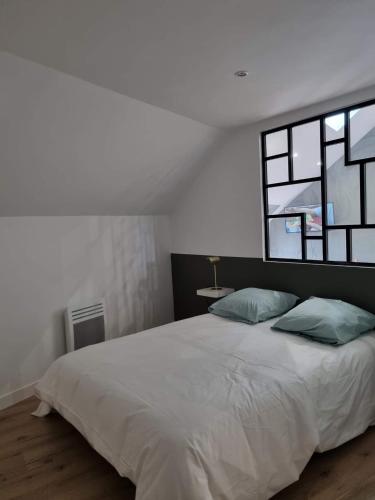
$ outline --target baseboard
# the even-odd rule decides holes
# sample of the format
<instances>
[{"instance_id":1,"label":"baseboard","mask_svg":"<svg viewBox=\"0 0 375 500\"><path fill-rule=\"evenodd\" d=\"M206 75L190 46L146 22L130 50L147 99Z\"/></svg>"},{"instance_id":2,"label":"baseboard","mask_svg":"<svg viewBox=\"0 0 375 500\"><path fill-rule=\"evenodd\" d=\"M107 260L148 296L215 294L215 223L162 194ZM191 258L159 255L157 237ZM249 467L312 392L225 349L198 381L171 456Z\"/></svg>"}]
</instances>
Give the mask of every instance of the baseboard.
<instances>
[{"instance_id":1,"label":"baseboard","mask_svg":"<svg viewBox=\"0 0 375 500\"><path fill-rule=\"evenodd\" d=\"M7 408L21 401L30 397L34 394L34 388L37 382L32 383L27 385L20 388L15 391L0 396L0 410Z\"/></svg>"}]
</instances>

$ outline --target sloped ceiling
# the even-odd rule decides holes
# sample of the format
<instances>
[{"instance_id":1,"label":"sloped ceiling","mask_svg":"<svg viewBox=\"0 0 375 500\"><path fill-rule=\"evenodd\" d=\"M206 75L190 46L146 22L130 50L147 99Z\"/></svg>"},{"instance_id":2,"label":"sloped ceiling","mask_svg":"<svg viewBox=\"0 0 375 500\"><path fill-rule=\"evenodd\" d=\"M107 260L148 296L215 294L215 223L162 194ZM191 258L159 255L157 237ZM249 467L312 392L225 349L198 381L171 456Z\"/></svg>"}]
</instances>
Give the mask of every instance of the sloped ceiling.
<instances>
[{"instance_id":1,"label":"sloped ceiling","mask_svg":"<svg viewBox=\"0 0 375 500\"><path fill-rule=\"evenodd\" d=\"M231 126L252 122L375 84L375 66L373 62L375 0L92 0L0 0L0 48L129 96L215 126ZM249 69L249 78L242 80L234 78L233 73L239 69Z\"/></svg>"},{"instance_id":2,"label":"sloped ceiling","mask_svg":"<svg viewBox=\"0 0 375 500\"><path fill-rule=\"evenodd\" d=\"M29 61L4 53L0 53L0 216L34 215L139 214L168 213L175 204L187 184L221 136L218 130L178 115L127 97Z\"/></svg>"}]
</instances>

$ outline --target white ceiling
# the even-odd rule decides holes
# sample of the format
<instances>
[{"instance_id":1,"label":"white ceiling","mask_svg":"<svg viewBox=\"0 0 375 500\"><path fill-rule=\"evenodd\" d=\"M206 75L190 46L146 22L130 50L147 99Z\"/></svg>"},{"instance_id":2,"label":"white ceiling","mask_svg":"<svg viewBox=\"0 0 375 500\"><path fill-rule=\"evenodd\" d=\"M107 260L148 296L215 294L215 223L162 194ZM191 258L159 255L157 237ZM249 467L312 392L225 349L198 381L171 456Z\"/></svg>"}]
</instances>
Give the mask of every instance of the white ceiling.
<instances>
[{"instance_id":1,"label":"white ceiling","mask_svg":"<svg viewBox=\"0 0 375 500\"><path fill-rule=\"evenodd\" d=\"M373 63L375 0L1 0L0 48L137 99L214 126L230 126L248 123L375 84L375 67ZM248 69L249 77L243 80L234 78L233 73L239 69Z\"/></svg>"}]
</instances>

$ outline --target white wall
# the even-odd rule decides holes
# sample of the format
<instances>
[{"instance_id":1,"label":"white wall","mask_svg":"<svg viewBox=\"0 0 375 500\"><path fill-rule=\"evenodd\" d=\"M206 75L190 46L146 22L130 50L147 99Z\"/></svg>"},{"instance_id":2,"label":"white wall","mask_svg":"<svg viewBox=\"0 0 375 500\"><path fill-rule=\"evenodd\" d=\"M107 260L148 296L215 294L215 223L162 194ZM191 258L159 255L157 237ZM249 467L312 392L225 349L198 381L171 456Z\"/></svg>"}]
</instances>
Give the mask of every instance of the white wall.
<instances>
[{"instance_id":1,"label":"white wall","mask_svg":"<svg viewBox=\"0 0 375 500\"><path fill-rule=\"evenodd\" d=\"M0 52L0 216L49 215L115 215L164 214L168 212L184 187L185 181L195 175L208 151L213 147L220 134L218 130L162 109L147 104L29 61Z\"/></svg>"},{"instance_id":2,"label":"white wall","mask_svg":"<svg viewBox=\"0 0 375 500\"><path fill-rule=\"evenodd\" d=\"M207 164L194 181L181 200L171 218L172 224L172 251L178 253L207 254L214 254L232 256L257 256L261 254L261 240L260 193L258 146L258 137L247 127L231 134L212 155L209 159Z\"/></svg>"},{"instance_id":3,"label":"white wall","mask_svg":"<svg viewBox=\"0 0 375 500\"><path fill-rule=\"evenodd\" d=\"M192 178L221 133L216 129L21 58L0 51L0 399L0 407L31 393L23 388L38 379L52 361L64 351L62 312L67 305L104 295L107 301L110 336L117 336L173 320L170 263L170 241L167 218L153 215L167 213L184 188L185 182Z\"/></svg>"},{"instance_id":4,"label":"white wall","mask_svg":"<svg viewBox=\"0 0 375 500\"><path fill-rule=\"evenodd\" d=\"M66 351L63 329L63 310L67 306L104 296L107 304L110 338L137 331L173 320L170 262L170 239L168 218L164 216L147 216L107 217L84 216L76 217L0 217L0 408L29 393L21 388L39 379L51 362ZM5 395L19 391L11 397Z\"/></svg>"},{"instance_id":5,"label":"white wall","mask_svg":"<svg viewBox=\"0 0 375 500\"><path fill-rule=\"evenodd\" d=\"M260 152L259 135L261 131L331 110L375 97L375 86L368 89L289 113L233 131L208 159L207 163L180 199L172 216L172 251L176 253L185 253L209 255L214 254L225 256L262 257L262 210L260 172Z\"/></svg>"}]
</instances>

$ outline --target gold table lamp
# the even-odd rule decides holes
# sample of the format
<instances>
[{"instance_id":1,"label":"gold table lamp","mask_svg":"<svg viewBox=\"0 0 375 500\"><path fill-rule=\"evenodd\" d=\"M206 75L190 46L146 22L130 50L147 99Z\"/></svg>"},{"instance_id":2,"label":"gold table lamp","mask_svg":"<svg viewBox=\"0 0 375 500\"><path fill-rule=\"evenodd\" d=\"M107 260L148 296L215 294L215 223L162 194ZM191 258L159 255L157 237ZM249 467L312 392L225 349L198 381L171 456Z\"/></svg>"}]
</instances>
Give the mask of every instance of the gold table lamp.
<instances>
[{"instance_id":1,"label":"gold table lamp","mask_svg":"<svg viewBox=\"0 0 375 500\"><path fill-rule=\"evenodd\" d=\"M214 272L214 286L210 288L213 290L221 290L222 288L223 287L218 287L217 282L217 272L216 265L219 261L220 263L220 257L216 256L208 256L207 259L213 266Z\"/></svg>"}]
</instances>

